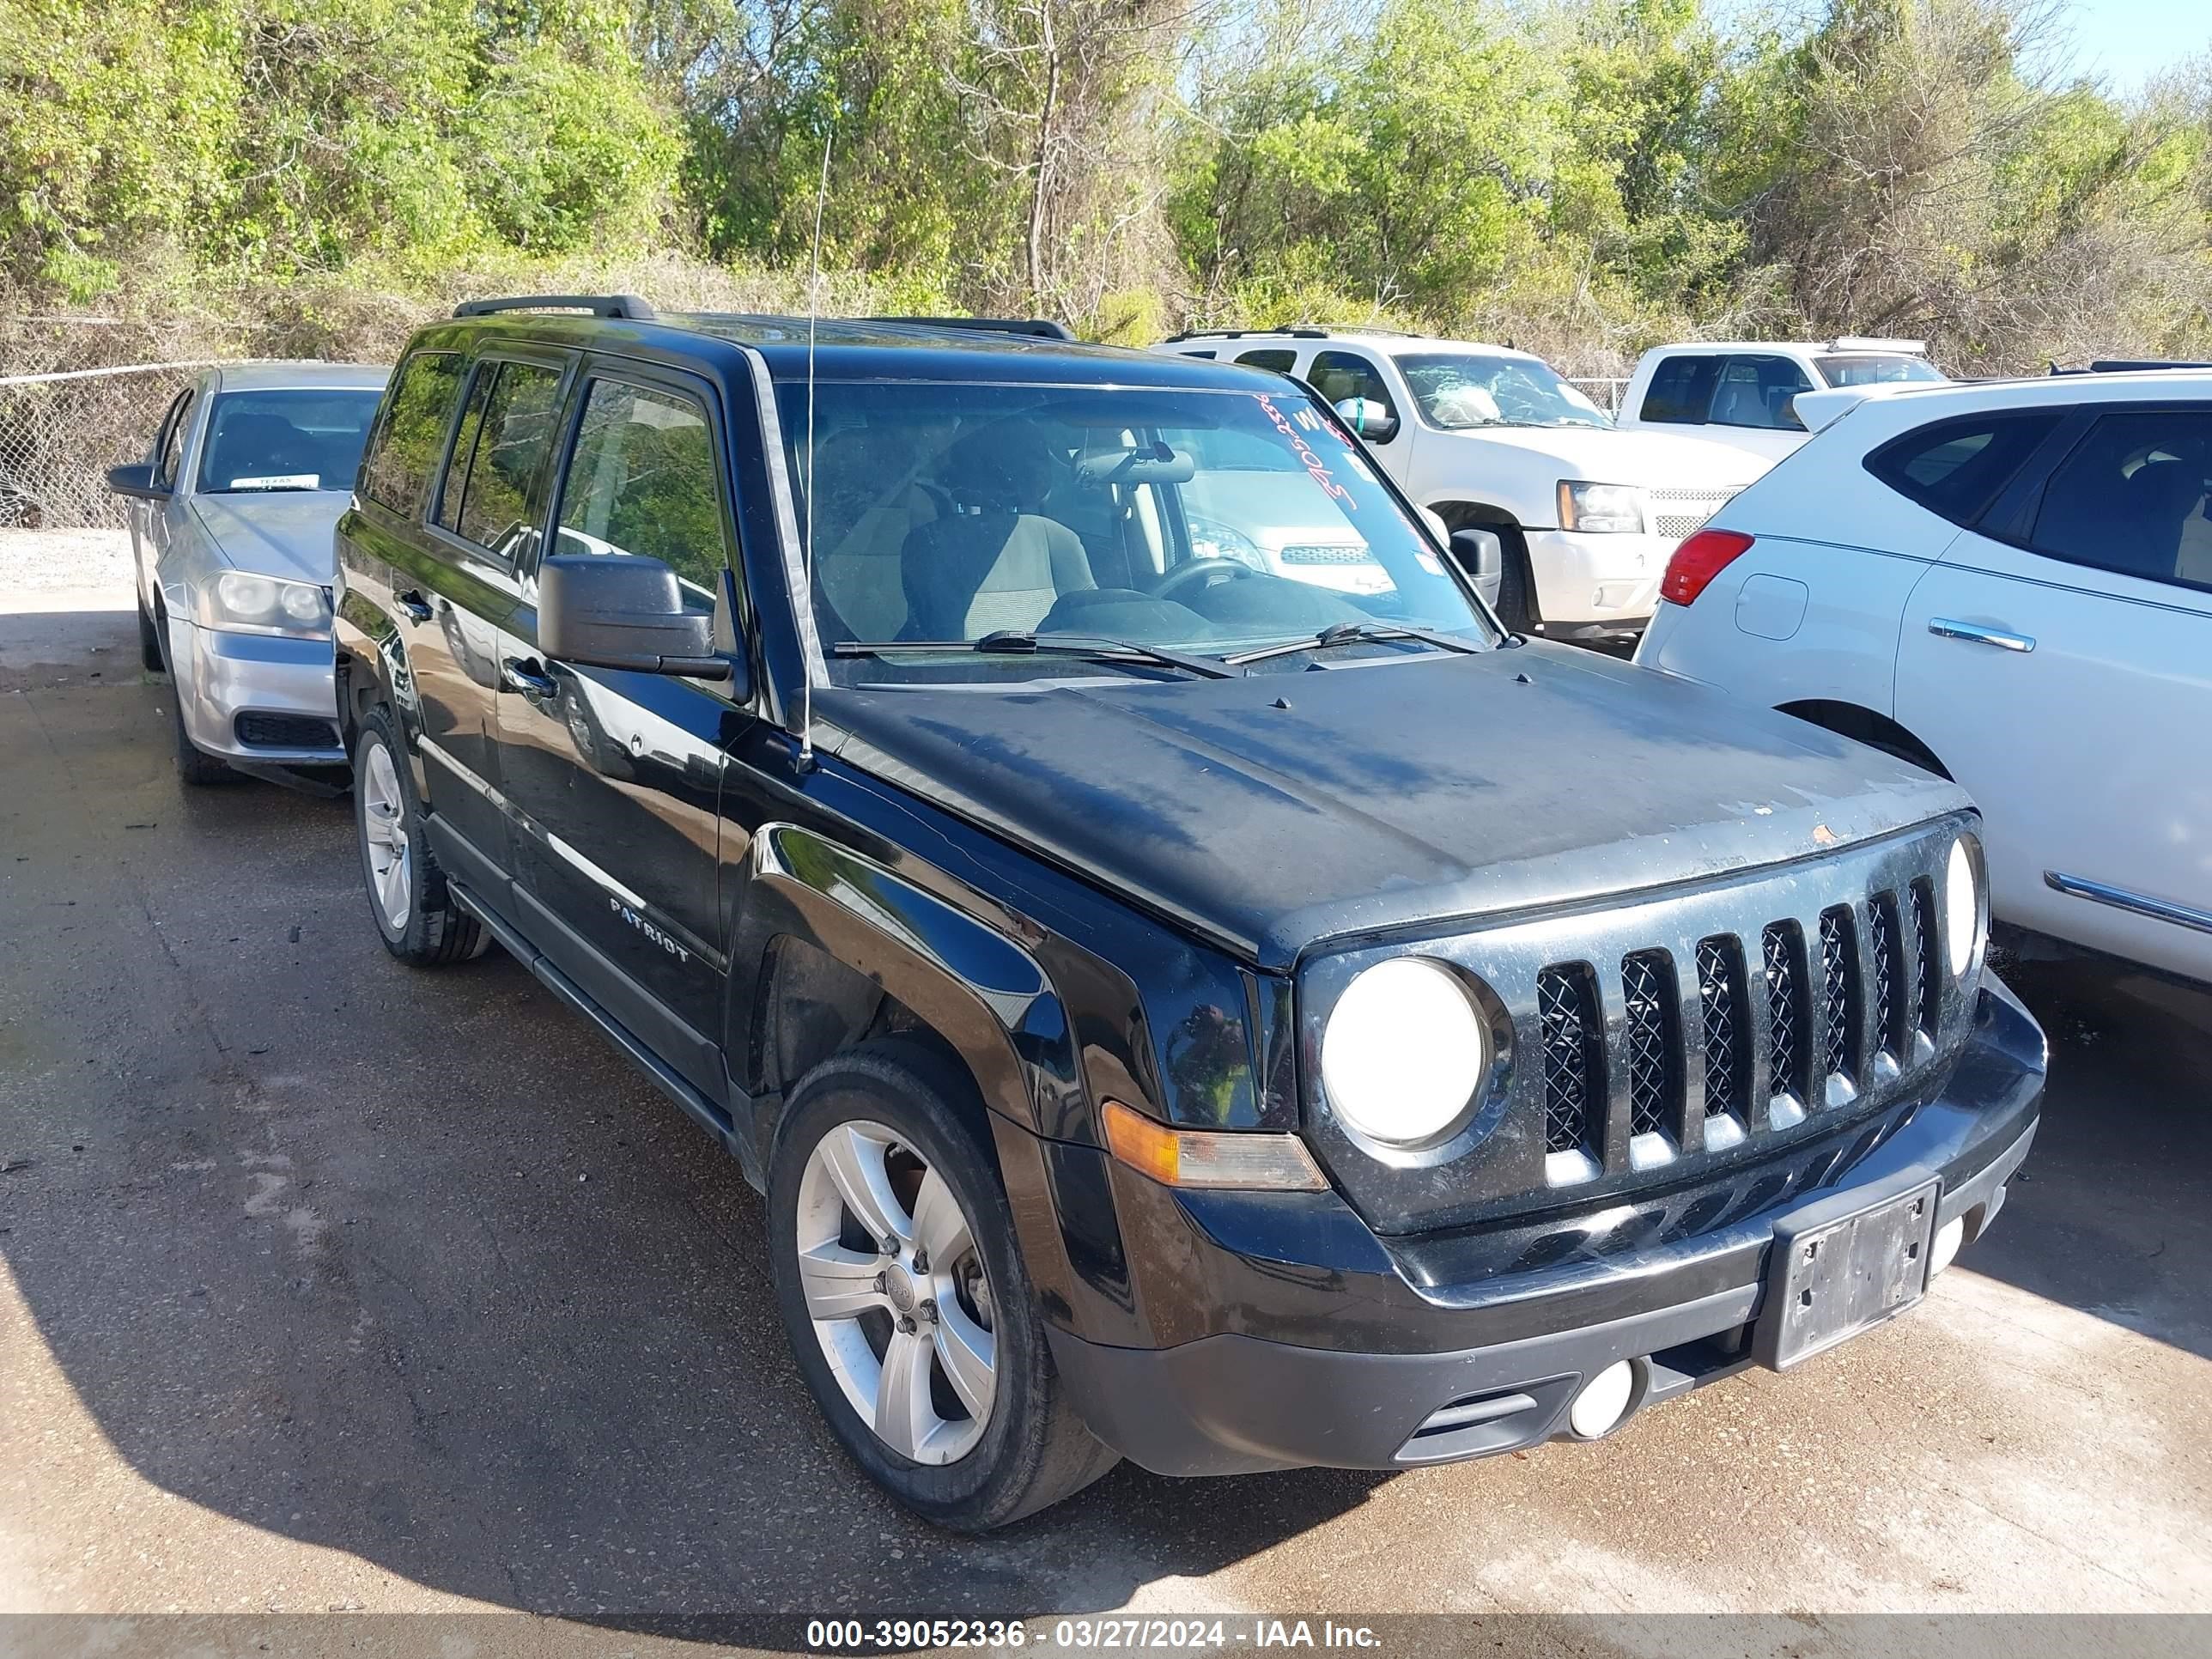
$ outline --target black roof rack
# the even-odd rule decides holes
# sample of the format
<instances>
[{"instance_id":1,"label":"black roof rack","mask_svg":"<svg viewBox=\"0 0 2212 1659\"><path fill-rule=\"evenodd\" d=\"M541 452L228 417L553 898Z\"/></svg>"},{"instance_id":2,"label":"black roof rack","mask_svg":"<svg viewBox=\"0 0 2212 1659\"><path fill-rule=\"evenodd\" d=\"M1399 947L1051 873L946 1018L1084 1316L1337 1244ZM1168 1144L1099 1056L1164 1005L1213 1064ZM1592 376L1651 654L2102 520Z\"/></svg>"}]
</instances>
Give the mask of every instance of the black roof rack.
<instances>
[{"instance_id":1,"label":"black roof rack","mask_svg":"<svg viewBox=\"0 0 2212 1659\"><path fill-rule=\"evenodd\" d=\"M1077 337L1065 325L1054 319L888 315L863 317L855 320L874 323L910 324L919 325L981 331L1073 343Z\"/></svg>"},{"instance_id":2,"label":"black roof rack","mask_svg":"<svg viewBox=\"0 0 2212 1659\"><path fill-rule=\"evenodd\" d=\"M1296 325L1279 328L1220 328L1186 330L1170 337L1167 343L1200 338L1238 338L1249 337L1285 337L1308 338L1329 337L1330 331L1326 327L1313 325Z\"/></svg>"},{"instance_id":3,"label":"black roof rack","mask_svg":"<svg viewBox=\"0 0 2212 1659\"><path fill-rule=\"evenodd\" d=\"M601 317L644 322L656 321L659 314L647 301L634 295L545 295L500 297L467 301L455 307L453 316L461 318L532 309L585 311Z\"/></svg>"},{"instance_id":4,"label":"black roof rack","mask_svg":"<svg viewBox=\"0 0 2212 1659\"><path fill-rule=\"evenodd\" d=\"M2197 370L2212 368L2212 362L2166 360L2094 360L2083 368L2063 368L2053 361L2049 372L2054 375L2175 370Z\"/></svg>"}]
</instances>

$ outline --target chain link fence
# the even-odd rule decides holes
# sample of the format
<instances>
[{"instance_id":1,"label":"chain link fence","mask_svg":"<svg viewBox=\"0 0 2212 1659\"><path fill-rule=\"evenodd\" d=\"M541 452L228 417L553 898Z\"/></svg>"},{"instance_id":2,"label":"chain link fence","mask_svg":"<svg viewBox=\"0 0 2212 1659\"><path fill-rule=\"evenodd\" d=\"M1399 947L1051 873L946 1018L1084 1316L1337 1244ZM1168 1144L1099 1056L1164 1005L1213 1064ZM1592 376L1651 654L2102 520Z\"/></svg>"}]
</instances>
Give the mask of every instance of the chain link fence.
<instances>
[{"instance_id":1,"label":"chain link fence","mask_svg":"<svg viewBox=\"0 0 2212 1659\"><path fill-rule=\"evenodd\" d=\"M0 377L0 527L61 529L118 527L125 522L120 502L106 488L106 471L114 465L144 459L163 410L199 363L161 363L42 375Z\"/></svg>"}]
</instances>

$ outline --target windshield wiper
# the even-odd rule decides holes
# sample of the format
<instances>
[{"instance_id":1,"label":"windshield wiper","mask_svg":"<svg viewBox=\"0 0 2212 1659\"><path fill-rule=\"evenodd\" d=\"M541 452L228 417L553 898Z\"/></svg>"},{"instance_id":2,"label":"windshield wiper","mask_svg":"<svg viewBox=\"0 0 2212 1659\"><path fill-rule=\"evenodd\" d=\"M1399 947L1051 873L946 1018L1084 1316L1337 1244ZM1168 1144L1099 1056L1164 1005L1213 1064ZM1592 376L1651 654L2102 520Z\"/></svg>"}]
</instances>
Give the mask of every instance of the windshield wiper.
<instances>
[{"instance_id":1,"label":"windshield wiper","mask_svg":"<svg viewBox=\"0 0 2212 1659\"><path fill-rule=\"evenodd\" d=\"M1457 653L1473 653L1486 647L1458 636L1413 625L1377 622L1350 621L1332 625L1309 637L1223 657L1224 663L1237 667L1284 655L1354 643L1416 640Z\"/></svg>"},{"instance_id":2,"label":"windshield wiper","mask_svg":"<svg viewBox=\"0 0 2212 1659\"><path fill-rule=\"evenodd\" d=\"M1063 655L1109 662L1147 662L1176 668L1208 678L1230 678L1242 671L1228 665L1238 660L1186 653L1162 647L1102 636L1052 634L1041 636L1029 630L999 630L974 641L841 641L831 646L831 654L842 657L965 652L996 655Z\"/></svg>"}]
</instances>

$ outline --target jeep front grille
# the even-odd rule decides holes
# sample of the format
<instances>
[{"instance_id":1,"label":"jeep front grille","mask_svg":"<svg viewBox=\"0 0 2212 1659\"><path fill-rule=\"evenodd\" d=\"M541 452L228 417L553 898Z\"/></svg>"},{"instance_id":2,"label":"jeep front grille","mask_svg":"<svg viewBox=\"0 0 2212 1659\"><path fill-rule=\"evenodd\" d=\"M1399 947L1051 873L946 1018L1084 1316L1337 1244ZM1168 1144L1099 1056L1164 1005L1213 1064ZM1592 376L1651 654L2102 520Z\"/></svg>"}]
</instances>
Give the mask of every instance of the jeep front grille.
<instances>
[{"instance_id":1,"label":"jeep front grille","mask_svg":"<svg viewBox=\"0 0 2212 1659\"><path fill-rule=\"evenodd\" d=\"M1679 1011L1674 1006L1671 959L1665 951L1646 951L1627 957L1622 967L1631 1134L1636 1136L1661 1133L1680 1109L1681 1070L1674 1055L1679 1052Z\"/></svg>"},{"instance_id":2,"label":"jeep front grille","mask_svg":"<svg viewBox=\"0 0 2212 1659\"><path fill-rule=\"evenodd\" d=\"M1763 957L1766 976L1769 1009L1769 1073L1772 1095L1802 1101L1807 1094L1802 1067L1808 1051L1805 1042L1806 1018L1802 939L1795 924L1778 923L1766 927L1763 937Z\"/></svg>"},{"instance_id":3,"label":"jeep front grille","mask_svg":"<svg viewBox=\"0 0 2212 1659\"><path fill-rule=\"evenodd\" d=\"M1714 936L1700 941L1697 948L1698 982L1705 1056L1705 1114L1710 1119L1729 1114L1747 1120L1749 1026L1741 945L1732 936Z\"/></svg>"},{"instance_id":4,"label":"jeep front grille","mask_svg":"<svg viewBox=\"0 0 2212 1659\"><path fill-rule=\"evenodd\" d=\"M1850 911L1834 908L1823 913L1819 921L1821 969L1823 1078L1851 1083L1857 1036L1856 1018L1858 1008L1856 942Z\"/></svg>"},{"instance_id":5,"label":"jeep front grille","mask_svg":"<svg viewBox=\"0 0 2212 1659\"><path fill-rule=\"evenodd\" d=\"M1541 1039L1547 1152L1569 1153L1585 1151L1594 1145L1592 1100L1602 1101L1601 1067L1602 1035L1597 1024L1588 968L1579 965L1545 969L1537 977L1537 999Z\"/></svg>"},{"instance_id":6,"label":"jeep front grille","mask_svg":"<svg viewBox=\"0 0 2212 1659\"><path fill-rule=\"evenodd\" d=\"M1931 1042L1936 1037L1940 1005L1940 957L1932 882L1924 878L1912 883L1911 889L1915 942L1914 950L1916 992L1912 1023L1916 1034Z\"/></svg>"},{"instance_id":7,"label":"jeep front grille","mask_svg":"<svg viewBox=\"0 0 2212 1659\"><path fill-rule=\"evenodd\" d=\"M1902 1011L1903 966L1899 958L1896 902L1893 894L1878 895L1869 905L1867 947L1873 986L1870 1032L1876 1055L1896 1062L1906 1051L1898 1017Z\"/></svg>"}]
</instances>

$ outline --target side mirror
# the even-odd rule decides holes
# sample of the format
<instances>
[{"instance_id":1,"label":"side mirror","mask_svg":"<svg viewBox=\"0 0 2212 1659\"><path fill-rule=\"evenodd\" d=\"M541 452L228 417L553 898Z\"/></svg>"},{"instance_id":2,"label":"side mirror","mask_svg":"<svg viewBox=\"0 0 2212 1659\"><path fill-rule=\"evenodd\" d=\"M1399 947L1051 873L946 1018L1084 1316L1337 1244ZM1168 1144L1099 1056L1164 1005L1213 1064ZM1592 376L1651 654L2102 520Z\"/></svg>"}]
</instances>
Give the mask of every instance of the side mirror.
<instances>
[{"instance_id":1,"label":"side mirror","mask_svg":"<svg viewBox=\"0 0 2212 1659\"><path fill-rule=\"evenodd\" d=\"M153 501L163 501L169 499L171 491L156 483L154 465L143 463L120 465L110 469L106 475L107 488L118 495Z\"/></svg>"},{"instance_id":2,"label":"side mirror","mask_svg":"<svg viewBox=\"0 0 2212 1659\"><path fill-rule=\"evenodd\" d=\"M682 586L668 564L641 556L562 555L544 559L538 574L538 634L539 650L547 657L581 665L714 679L732 678L737 669L732 657L715 652L711 615L685 609Z\"/></svg>"},{"instance_id":3,"label":"side mirror","mask_svg":"<svg viewBox=\"0 0 2212 1659\"><path fill-rule=\"evenodd\" d=\"M1504 558L1503 541L1496 532L1480 527L1468 527L1452 533L1449 538L1450 551L1486 603L1496 608L1501 589Z\"/></svg>"},{"instance_id":4,"label":"side mirror","mask_svg":"<svg viewBox=\"0 0 2212 1659\"><path fill-rule=\"evenodd\" d=\"M1355 397L1335 403L1334 410L1355 432L1372 444L1389 442L1397 432L1399 424L1396 416L1378 400Z\"/></svg>"}]
</instances>

